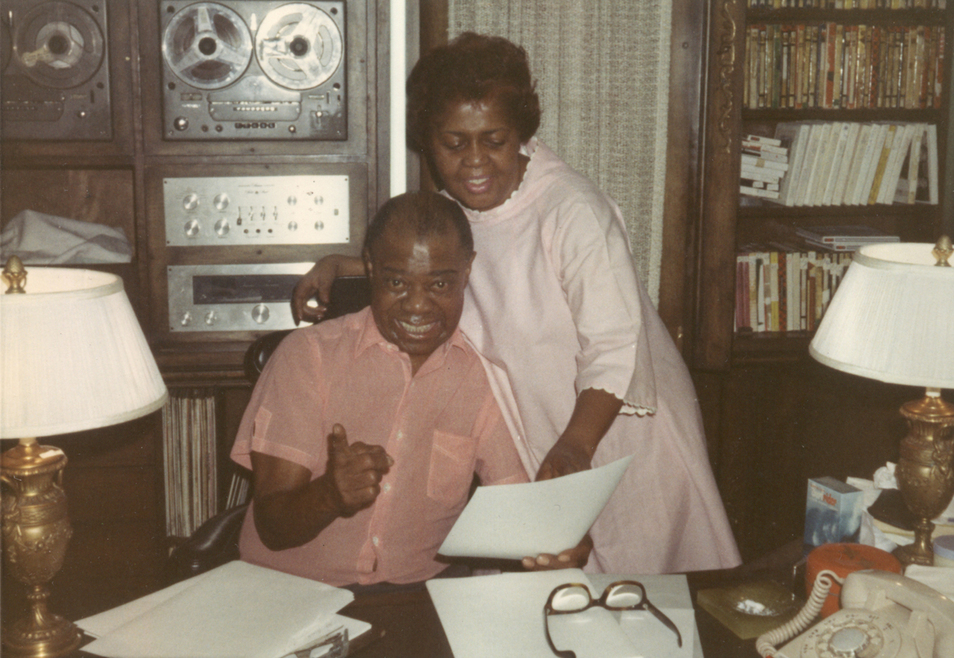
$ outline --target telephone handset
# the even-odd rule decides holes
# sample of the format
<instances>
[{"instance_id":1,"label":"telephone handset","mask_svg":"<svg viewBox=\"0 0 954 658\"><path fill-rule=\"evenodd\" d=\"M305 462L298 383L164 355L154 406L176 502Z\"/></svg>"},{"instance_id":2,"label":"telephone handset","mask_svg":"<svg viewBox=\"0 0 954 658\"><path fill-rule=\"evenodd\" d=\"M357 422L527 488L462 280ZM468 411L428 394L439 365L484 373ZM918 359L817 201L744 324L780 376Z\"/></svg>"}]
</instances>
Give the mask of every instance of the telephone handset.
<instances>
[{"instance_id":1,"label":"telephone handset","mask_svg":"<svg viewBox=\"0 0 954 658\"><path fill-rule=\"evenodd\" d=\"M954 658L954 602L933 589L917 581L889 572L873 570L852 572L845 578L841 594L841 609L780 649L775 650L775 644L785 641L804 630L816 617L827 596L833 580L843 581L831 571L824 571L819 574L808 602L793 620L757 639L756 647L762 657L790 658Z\"/></svg>"}]
</instances>

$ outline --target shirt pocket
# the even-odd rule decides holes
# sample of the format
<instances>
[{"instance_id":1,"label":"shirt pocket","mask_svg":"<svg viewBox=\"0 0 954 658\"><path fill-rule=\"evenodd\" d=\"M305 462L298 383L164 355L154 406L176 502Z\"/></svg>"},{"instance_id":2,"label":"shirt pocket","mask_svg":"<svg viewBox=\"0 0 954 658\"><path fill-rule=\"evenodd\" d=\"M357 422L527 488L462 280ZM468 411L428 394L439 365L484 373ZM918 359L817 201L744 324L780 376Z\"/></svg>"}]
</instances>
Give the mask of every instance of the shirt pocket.
<instances>
[{"instance_id":1,"label":"shirt pocket","mask_svg":"<svg viewBox=\"0 0 954 658\"><path fill-rule=\"evenodd\" d=\"M471 438L439 431L434 431L427 485L427 496L447 507L454 507L464 503L472 483L476 450L476 442Z\"/></svg>"}]
</instances>

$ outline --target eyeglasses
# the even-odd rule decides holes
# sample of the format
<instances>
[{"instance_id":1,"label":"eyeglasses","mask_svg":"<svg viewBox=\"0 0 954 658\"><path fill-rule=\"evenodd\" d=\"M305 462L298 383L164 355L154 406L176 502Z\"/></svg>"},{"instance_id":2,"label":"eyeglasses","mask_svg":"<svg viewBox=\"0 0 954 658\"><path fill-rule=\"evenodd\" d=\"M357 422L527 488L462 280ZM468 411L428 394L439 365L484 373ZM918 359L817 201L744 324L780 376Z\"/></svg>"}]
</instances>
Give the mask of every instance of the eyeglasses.
<instances>
[{"instance_id":1,"label":"eyeglasses","mask_svg":"<svg viewBox=\"0 0 954 658\"><path fill-rule=\"evenodd\" d=\"M593 600L588 586L578 583L566 583L555 588L549 596L544 608L544 617L546 637L549 645L554 654L560 658L576 658L575 653L569 650L559 650L555 647L549 631L549 616L579 613L595 606L600 606L612 611L643 610L649 612L676 634L678 646L682 646L681 634L674 623L648 600L644 586L640 582L627 580L614 582L608 585L598 600Z\"/></svg>"}]
</instances>

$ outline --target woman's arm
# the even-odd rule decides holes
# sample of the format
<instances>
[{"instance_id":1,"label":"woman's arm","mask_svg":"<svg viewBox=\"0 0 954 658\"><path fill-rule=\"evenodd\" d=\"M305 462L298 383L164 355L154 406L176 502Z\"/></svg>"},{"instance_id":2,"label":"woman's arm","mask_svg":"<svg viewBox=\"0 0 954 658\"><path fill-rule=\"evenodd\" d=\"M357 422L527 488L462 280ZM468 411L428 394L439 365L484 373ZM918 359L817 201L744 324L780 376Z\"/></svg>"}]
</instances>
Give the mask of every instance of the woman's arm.
<instances>
[{"instance_id":1,"label":"woman's arm","mask_svg":"<svg viewBox=\"0 0 954 658\"><path fill-rule=\"evenodd\" d=\"M599 443L621 410L622 400L607 392L599 389L586 389L577 397L573 413L566 428L544 459L536 476L536 480L544 480L588 469Z\"/></svg>"},{"instance_id":2,"label":"woman's arm","mask_svg":"<svg viewBox=\"0 0 954 658\"><path fill-rule=\"evenodd\" d=\"M337 277L346 276L360 276L365 274L364 264L361 258L352 256L333 254L322 258L299 280L294 289L292 301L292 313L296 326L302 321L315 323L322 319L329 303L332 284ZM318 306L310 306L308 302L317 296Z\"/></svg>"}]
</instances>

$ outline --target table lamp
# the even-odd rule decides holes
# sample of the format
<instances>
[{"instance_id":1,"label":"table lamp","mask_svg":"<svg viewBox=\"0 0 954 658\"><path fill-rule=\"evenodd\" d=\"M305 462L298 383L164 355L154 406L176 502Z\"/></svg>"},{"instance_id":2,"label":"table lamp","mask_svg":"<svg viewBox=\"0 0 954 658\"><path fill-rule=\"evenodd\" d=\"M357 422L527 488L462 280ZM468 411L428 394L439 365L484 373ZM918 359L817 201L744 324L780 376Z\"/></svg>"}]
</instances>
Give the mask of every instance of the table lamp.
<instances>
[{"instance_id":1,"label":"table lamp","mask_svg":"<svg viewBox=\"0 0 954 658\"><path fill-rule=\"evenodd\" d=\"M74 624L48 610L48 583L61 567L71 533L61 476L68 459L60 448L39 445L36 437L76 432L122 423L160 409L169 395L118 276L91 270L38 267L26 271L17 256L12 256L2 271L5 293L0 296L0 437L20 439L17 445L2 453L2 538L6 570L27 587L28 614L2 630L3 656L53 657L68 654L78 646L82 633Z\"/></svg>"},{"instance_id":2,"label":"table lamp","mask_svg":"<svg viewBox=\"0 0 954 658\"><path fill-rule=\"evenodd\" d=\"M944 511L954 496L954 405L941 398L941 389L954 387L954 268L950 267L951 240L943 236L936 245L911 243L869 244L858 249L808 349L816 360L835 369L890 383L926 387L925 397L905 403L900 410L908 425L908 434L901 440L896 476L902 498L915 519L915 542L894 552L904 564L933 565L932 534L934 527L932 520Z\"/></svg>"}]
</instances>

